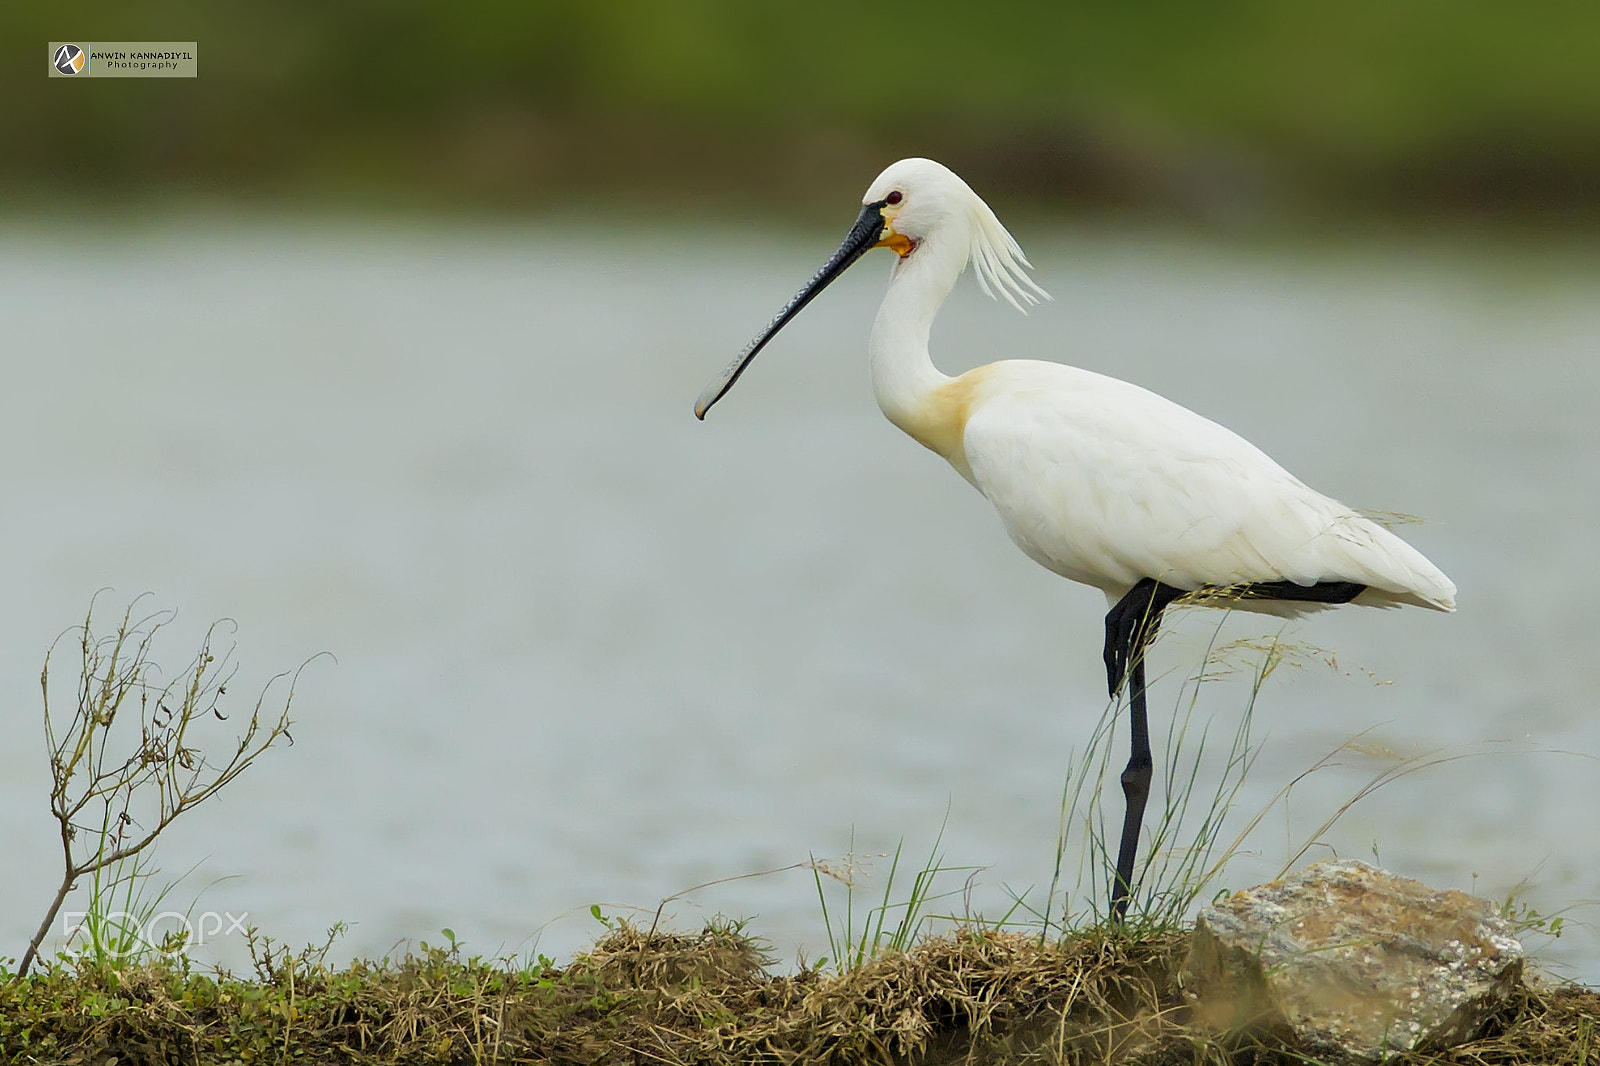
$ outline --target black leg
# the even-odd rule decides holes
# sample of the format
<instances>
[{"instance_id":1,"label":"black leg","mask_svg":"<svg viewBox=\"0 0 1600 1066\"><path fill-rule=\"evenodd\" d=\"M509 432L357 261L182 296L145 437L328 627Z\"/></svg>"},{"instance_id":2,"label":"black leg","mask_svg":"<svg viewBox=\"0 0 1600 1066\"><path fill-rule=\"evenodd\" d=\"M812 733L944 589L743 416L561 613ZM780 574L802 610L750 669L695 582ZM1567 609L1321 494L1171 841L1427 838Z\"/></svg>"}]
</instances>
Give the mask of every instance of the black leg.
<instances>
[{"instance_id":1,"label":"black leg","mask_svg":"<svg viewBox=\"0 0 1600 1066\"><path fill-rule=\"evenodd\" d=\"M1129 682L1131 757L1120 778L1125 798L1125 815L1111 895L1112 917L1122 923L1132 896L1134 864L1153 773L1153 758L1149 743L1144 653L1157 632L1164 609L1187 593L1147 577L1136 584L1107 614L1104 654L1110 696L1115 698L1126 678ZM1336 604L1347 603L1366 589L1361 583L1329 581L1306 586L1287 581L1251 583L1238 588L1236 594L1243 599L1269 599Z\"/></svg>"},{"instance_id":2,"label":"black leg","mask_svg":"<svg viewBox=\"0 0 1600 1066\"><path fill-rule=\"evenodd\" d=\"M1103 655L1107 671L1108 694L1114 698L1120 689L1137 651L1142 649L1154 636L1165 608L1186 594L1183 590L1147 578L1140 581L1112 607L1105 617L1106 635Z\"/></svg>"},{"instance_id":3,"label":"black leg","mask_svg":"<svg viewBox=\"0 0 1600 1066\"><path fill-rule=\"evenodd\" d=\"M1131 749L1130 759L1120 777L1125 799L1125 813L1111 897L1111 908L1114 921L1123 923L1132 893L1134 864L1153 773L1153 758L1149 742L1148 722L1146 706L1144 658L1142 652L1134 654L1131 668L1130 705Z\"/></svg>"},{"instance_id":4,"label":"black leg","mask_svg":"<svg viewBox=\"0 0 1600 1066\"><path fill-rule=\"evenodd\" d=\"M1164 608L1183 595L1183 591L1146 578L1135 585L1107 614L1105 656L1110 694L1114 699L1125 678L1130 682L1131 755L1120 778L1125 798L1125 815L1111 895L1113 920L1123 921L1131 897L1137 846L1153 773L1153 759L1149 742L1144 651L1157 631Z\"/></svg>"}]
</instances>

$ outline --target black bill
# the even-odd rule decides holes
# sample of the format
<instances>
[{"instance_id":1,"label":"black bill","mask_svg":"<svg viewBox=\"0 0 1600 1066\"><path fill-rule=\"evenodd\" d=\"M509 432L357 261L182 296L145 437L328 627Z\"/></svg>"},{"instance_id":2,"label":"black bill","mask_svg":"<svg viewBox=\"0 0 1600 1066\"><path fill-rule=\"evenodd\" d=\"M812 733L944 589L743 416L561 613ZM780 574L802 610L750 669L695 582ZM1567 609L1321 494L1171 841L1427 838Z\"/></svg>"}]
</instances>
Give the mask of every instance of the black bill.
<instances>
[{"instance_id":1,"label":"black bill","mask_svg":"<svg viewBox=\"0 0 1600 1066\"><path fill-rule=\"evenodd\" d=\"M882 212L885 201L865 205L851 230L837 250L827 262L742 353L732 361L721 375L704 389L696 402L695 411L696 417L703 420L711 407L728 391L767 342L817 295L866 252L878 244L886 227Z\"/></svg>"}]
</instances>

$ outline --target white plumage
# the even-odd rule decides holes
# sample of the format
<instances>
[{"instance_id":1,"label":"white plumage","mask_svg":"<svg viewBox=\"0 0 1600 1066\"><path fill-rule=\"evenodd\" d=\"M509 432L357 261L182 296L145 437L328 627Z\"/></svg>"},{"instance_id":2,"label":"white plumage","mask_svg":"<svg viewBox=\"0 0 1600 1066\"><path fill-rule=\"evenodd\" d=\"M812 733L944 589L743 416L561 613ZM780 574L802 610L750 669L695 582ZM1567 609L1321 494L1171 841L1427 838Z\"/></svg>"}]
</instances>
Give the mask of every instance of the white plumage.
<instances>
[{"instance_id":1,"label":"white plumage","mask_svg":"<svg viewBox=\"0 0 1600 1066\"><path fill-rule=\"evenodd\" d=\"M988 371L983 392L964 426L963 443L972 482L994 505L1013 541L1035 561L1064 577L1100 588L1113 603L1146 576L1184 590L1280 580L1306 585L1319 581L1351 581L1368 587L1354 602L1382 606L1411 604L1451 611L1456 589L1438 569L1398 536L1300 482L1249 442L1223 427L1138 386L1076 368L1039 361L1006 361ZM1315 609L1325 604L1243 599L1233 606L1277 612Z\"/></svg>"},{"instance_id":2,"label":"white plumage","mask_svg":"<svg viewBox=\"0 0 1600 1066\"><path fill-rule=\"evenodd\" d=\"M1112 894L1113 914L1122 917L1132 892L1137 841L1151 774L1142 654L1166 606L1199 589L1209 590L1202 603L1289 615L1344 603L1454 610L1455 586L1439 569L1396 535L1301 482L1239 435L1144 388L1054 362L1008 359L951 378L934 367L927 344L935 314L970 261L983 290L1022 309L1048 296L1027 276L1027 258L990 209L955 173L928 159L906 159L891 165L870 185L858 221L833 257L760 336L702 394L695 411L702 419L779 329L869 248L889 247L899 255L867 344L872 383L879 406L894 424L945 459L993 504L1011 538L1029 557L1059 575L1103 590L1109 602L1105 656L1110 691L1129 681L1134 752L1122 778L1128 808Z\"/></svg>"},{"instance_id":3,"label":"white plumage","mask_svg":"<svg viewBox=\"0 0 1600 1066\"><path fill-rule=\"evenodd\" d=\"M1043 294L1022 271L1028 261L985 203L955 174L931 160L909 159L890 166L868 189L866 205L900 191L899 210L885 216L892 231L913 243L898 261L868 344L875 394L887 417L944 457L992 502L1013 541L1031 558L1064 577L1100 588L1114 603L1145 577L1185 590L1266 581L1349 581L1368 587L1354 602L1379 606L1410 604L1452 611L1455 587L1434 565L1397 536L1297 480L1259 449L1226 428L1138 386L1062 364L1019 360L992 363L952 379L935 370L927 348L933 317L970 257L987 292L998 291L1019 308ZM1294 613L1326 605L1254 598L1233 606L1275 613Z\"/></svg>"}]
</instances>

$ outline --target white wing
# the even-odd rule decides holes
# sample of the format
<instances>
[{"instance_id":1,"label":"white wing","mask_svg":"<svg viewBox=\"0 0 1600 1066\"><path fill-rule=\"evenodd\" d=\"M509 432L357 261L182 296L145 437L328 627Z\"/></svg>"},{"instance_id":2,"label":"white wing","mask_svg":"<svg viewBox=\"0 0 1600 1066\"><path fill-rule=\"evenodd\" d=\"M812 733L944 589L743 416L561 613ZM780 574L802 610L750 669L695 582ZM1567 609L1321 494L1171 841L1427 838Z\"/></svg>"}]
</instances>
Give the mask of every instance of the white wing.
<instances>
[{"instance_id":1,"label":"white wing","mask_svg":"<svg viewBox=\"0 0 1600 1066\"><path fill-rule=\"evenodd\" d=\"M1061 364L1013 360L986 368L984 392L966 421L962 442L974 482L995 506L1013 540L1035 561L1071 579L1102 588L1113 599L1147 576L1182 589L1256 581L1353 581L1370 587L1358 602L1382 605L1408 603L1451 611L1455 587L1434 565L1398 537L1300 482L1253 445L1225 428L1137 386Z\"/></svg>"}]
</instances>

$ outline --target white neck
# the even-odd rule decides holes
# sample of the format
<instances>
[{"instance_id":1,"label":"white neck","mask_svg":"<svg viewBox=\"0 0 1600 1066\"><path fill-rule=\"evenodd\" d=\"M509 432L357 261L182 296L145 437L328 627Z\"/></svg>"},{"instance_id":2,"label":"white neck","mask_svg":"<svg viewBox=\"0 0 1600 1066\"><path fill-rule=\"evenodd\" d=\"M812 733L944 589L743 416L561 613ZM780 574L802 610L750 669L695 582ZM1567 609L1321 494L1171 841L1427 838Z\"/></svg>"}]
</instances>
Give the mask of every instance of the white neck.
<instances>
[{"instance_id":1,"label":"white neck","mask_svg":"<svg viewBox=\"0 0 1600 1066\"><path fill-rule=\"evenodd\" d=\"M932 364L928 344L932 321L967 262L968 239L963 227L951 227L922 243L908 256L896 263L887 292L872 327L868 347L871 379L876 400L888 419L906 431L920 404L930 393L951 380Z\"/></svg>"}]
</instances>

